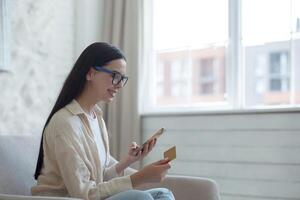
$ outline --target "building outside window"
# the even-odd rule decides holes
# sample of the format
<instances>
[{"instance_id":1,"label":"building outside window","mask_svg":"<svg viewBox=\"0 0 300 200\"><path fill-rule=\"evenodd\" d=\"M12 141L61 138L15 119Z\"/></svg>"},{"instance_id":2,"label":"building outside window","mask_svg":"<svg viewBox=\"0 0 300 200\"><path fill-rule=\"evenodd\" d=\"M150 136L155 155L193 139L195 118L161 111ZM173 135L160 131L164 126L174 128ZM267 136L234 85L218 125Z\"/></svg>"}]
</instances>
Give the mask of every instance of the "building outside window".
<instances>
[{"instance_id":1,"label":"building outside window","mask_svg":"<svg viewBox=\"0 0 300 200\"><path fill-rule=\"evenodd\" d=\"M199 93L205 95L212 95L214 92L214 71L214 59L212 58L209 58L201 60L200 65L200 74L199 78L200 82L200 89Z\"/></svg>"},{"instance_id":2,"label":"building outside window","mask_svg":"<svg viewBox=\"0 0 300 200\"><path fill-rule=\"evenodd\" d=\"M290 90L289 83L290 78L289 77L289 72L288 53L286 52L275 52L277 53L272 53L269 55L270 61L269 67L270 69L270 91L288 91Z\"/></svg>"}]
</instances>

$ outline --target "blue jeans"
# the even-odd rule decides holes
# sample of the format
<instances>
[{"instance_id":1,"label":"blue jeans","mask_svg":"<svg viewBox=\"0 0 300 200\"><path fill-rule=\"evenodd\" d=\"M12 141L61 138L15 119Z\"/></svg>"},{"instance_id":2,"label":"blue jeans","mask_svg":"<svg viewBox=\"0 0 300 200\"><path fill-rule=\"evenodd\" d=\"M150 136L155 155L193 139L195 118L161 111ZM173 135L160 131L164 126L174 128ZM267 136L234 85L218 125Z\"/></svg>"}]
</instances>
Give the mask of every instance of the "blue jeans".
<instances>
[{"instance_id":1,"label":"blue jeans","mask_svg":"<svg viewBox=\"0 0 300 200\"><path fill-rule=\"evenodd\" d=\"M156 188L152 189L143 191L139 190L130 190L119 193L108 198L105 200L175 200L175 199L172 192L168 189L164 188Z\"/></svg>"}]
</instances>

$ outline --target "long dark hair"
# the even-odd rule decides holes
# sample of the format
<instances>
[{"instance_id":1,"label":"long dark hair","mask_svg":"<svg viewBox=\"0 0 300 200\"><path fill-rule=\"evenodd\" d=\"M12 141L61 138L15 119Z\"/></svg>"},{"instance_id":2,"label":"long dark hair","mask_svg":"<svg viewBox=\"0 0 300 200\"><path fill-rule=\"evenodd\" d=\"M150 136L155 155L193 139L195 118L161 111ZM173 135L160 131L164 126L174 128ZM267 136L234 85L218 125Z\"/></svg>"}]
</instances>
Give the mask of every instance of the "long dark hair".
<instances>
[{"instance_id":1,"label":"long dark hair","mask_svg":"<svg viewBox=\"0 0 300 200\"><path fill-rule=\"evenodd\" d=\"M85 85L86 81L86 76L91 66L102 66L113 60L118 59L122 59L126 60L124 54L117 48L109 44L100 42L96 42L88 46L81 54L75 63L71 71L66 79L59 95L54 106L49 115L47 119L43 129L38 158L34 178L37 179L40 174L43 164L43 159L44 155L43 150L43 134L46 127L54 114L59 110L68 104L81 93Z\"/></svg>"}]
</instances>

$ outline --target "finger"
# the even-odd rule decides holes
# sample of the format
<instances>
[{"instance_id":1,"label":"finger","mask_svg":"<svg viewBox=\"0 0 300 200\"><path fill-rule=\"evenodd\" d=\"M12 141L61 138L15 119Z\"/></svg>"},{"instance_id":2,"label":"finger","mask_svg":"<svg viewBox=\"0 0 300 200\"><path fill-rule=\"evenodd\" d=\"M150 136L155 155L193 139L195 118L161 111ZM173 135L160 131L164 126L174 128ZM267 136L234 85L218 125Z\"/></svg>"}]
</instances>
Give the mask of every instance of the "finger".
<instances>
[{"instance_id":1,"label":"finger","mask_svg":"<svg viewBox=\"0 0 300 200\"><path fill-rule=\"evenodd\" d=\"M152 141L151 145L152 143L152 149L155 145L157 140L156 138Z\"/></svg>"},{"instance_id":2,"label":"finger","mask_svg":"<svg viewBox=\"0 0 300 200\"><path fill-rule=\"evenodd\" d=\"M154 140L154 145L152 146L155 146L157 141L156 137Z\"/></svg>"},{"instance_id":3,"label":"finger","mask_svg":"<svg viewBox=\"0 0 300 200\"><path fill-rule=\"evenodd\" d=\"M153 140L149 143L148 152L149 154L150 150L151 152L154 146L154 140Z\"/></svg>"},{"instance_id":4,"label":"finger","mask_svg":"<svg viewBox=\"0 0 300 200\"><path fill-rule=\"evenodd\" d=\"M131 149L129 152L130 155L132 156L136 156L138 152L138 150L136 149Z\"/></svg>"},{"instance_id":5,"label":"finger","mask_svg":"<svg viewBox=\"0 0 300 200\"><path fill-rule=\"evenodd\" d=\"M140 149L139 147L135 149L135 154L138 155L140 153L142 153L141 148Z\"/></svg>"},{"instance_id":6,"label":"finger","mask_svg":"<svg viewBox=\"0 0 300 200\"><path fill-rule=\"evenodd\" d=\"M170 160L167 158L160 160L153 163L153 164L158 165L162 165L168 163Z\"/></svg>"},{"instance_id":7,"label":"finger","mask_svg":"<svg viewBox=\"0 0 300 200\"><path fill-rule=\"evenodd\" d=\"M142 151L138 151L137 153L137 157L140 158L142 157Z\"/></svg>"},{"instance_id":8,"label":"finger","mask_svg":"<svg viewBox=\"0 0 300 200\"><path fill-rule=\"evenodd\" d=\"M131 153L135 155L141 150L140 146L135 143L136 144L133 143L131 147L130 152L133 152Z\"/></svg>"},{"instance_id":9,"label":"finger","mask_svg":"<svg viewBox=\"0 0 300 200\"><path fill-rule=\"evenodd\" d=\"M136 142L132 142L130 146L131 149L136 149L138 146Z\"/></svg>"},{"instance_id":10,"label":"finger","mask_svg":"<svg viewBox=\"0 0 300 200\"><path fill-rule=\"evenodd\" d=\"M161 173L167 173L168 171L171 167L169 164L164 164L156 166L159 167L161 171Z\"/></svg>"},{"instance_id":11,"label":"finger","mask_svg":"<svg viewBox=\"0 0 300 200\"><path fill-rule=\"evenodd\" d=\"M157 139L155 138L150 142L149 147L149 152L153 149L156 143Z\"/></svg>"},{"instance_id":12,"label":"finger","mask_svg":"<svg viewBox=\"0 0 300 200\"><path fill-rule=\"evenodd\" d=\"M138 148L134 149L134 156L138 156L141 152L141 151L140 147L136 147Z\"/></svg>"},{"instance_id":13,"label":"finger","mask_svg":"<svg viewBox=\"0 0 300 200\"><path fill-rule=\"evenodd\" d=\"M129 149L130 154L131 153L135 153L139 151L139 147L137 146L135 147L133 147Z\"/></svg>"},{"instance_id":14,"label":"finger","mask_svg":"<svg viewBox=\"0 0 300 200\"><path fill-rule=\"evenodd\" d=\"M140 146L140 150L143 151L144 147L145 147L146 143L145 143Z\"/></svg>"},{"instance_id":15,"label":"finger","mask_svg":"<svg viewBox=\"0 0 300 200\"><path fill-rule=\"evenodd\" d=\"M146 143L143 148L142 151L142 155L146 155L148 153L149 149L149 145L150 144Z\"/></svg>"},{"instance_id":16,"label":"finger","mask_svg":"<svg viewBox=\"0 0 300 200\"><path fill-rule=\"evenodd\" d=\"M168 164L164 164L163 167L165 169L170 169L171 167L170 163L166 163Z\"/></svg>"}]
</instances>

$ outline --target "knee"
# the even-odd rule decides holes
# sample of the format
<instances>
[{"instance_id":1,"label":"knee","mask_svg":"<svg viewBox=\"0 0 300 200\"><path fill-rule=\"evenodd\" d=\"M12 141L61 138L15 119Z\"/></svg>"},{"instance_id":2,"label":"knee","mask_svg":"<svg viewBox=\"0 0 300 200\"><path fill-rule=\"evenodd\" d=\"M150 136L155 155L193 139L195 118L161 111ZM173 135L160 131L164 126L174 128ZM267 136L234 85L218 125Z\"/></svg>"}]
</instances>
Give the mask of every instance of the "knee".
<instances>
[{"instance_id":1,"label":"knee","mask_svg":"<svg viewBox=\"0 0 300 200\"><path fill-rule=\"evenodd\" d=\"M170 190L166 188L163 188L165 193L167 194L165 195L168 195L174 198L173 192Z\"/></svg>"},{"instance_id":2,"label":"knee","mask_svg":"<svg viewBox=\"0 0 300 200\"><path fill-rule=\"evenodd\" d=\"M162 196L167 199L174 200L175 198L172 191L166 188L161 188L161 192L163 193Z\"/></svg>"},{"instance_id":3,"label":"knee","mask_svg":"<svg viewBox=\"0 0 300 200\"><path fill-rule=\"evenodd\" d=\"M174 200L175 198L171 190L170 190L166 188L155 188L148 190L149 194L150 192L151 194L154 198L155 199L161 199L170 200Z\"/></svg>"}]
</instances>

